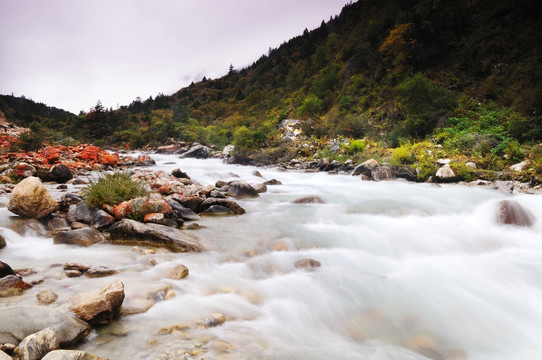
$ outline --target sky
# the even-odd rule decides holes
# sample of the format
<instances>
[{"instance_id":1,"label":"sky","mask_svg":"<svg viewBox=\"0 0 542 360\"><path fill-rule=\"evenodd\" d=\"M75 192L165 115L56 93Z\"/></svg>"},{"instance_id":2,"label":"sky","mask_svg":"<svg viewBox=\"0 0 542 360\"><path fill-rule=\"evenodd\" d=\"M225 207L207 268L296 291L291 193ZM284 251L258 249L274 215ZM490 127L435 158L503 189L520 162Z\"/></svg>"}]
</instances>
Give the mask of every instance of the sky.
<instances>
[{"instance_id":1,"label":"sky","mask_svg":"<svg viewBox=\"0 0 542 360\"><path fill-rule=\"evenodd\" d=\"M100 100L105 107L115 109L119 106L130 104L137 97L144 99L162 93L167 95L203 78L217 78L226 74L231 63L236 70L249 66L271 48L276 48L293 37L301 35L305 28L312 30L339 13L348 0L91 0L0 0L0 94L23 96L45 104L70 111L77 114L81 111L87 112Z\"/></svg>"}]
</instances>

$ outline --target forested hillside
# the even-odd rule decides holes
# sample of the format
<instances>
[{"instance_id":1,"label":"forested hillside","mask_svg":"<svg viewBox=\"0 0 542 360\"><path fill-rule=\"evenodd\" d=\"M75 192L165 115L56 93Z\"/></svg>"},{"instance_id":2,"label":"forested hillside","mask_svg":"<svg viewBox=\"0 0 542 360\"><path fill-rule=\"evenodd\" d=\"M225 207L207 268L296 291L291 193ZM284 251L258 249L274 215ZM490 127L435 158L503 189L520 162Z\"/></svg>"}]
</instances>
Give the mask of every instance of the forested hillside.
<instances>
[{"instance_id":1,"label":"forested hillside","mask_svg":"<svg viewBox=\"0 0 542 360\"><path fill-rule=\"evenodd\" d=\"M366 0L346 5L340 15L332 17L315 30L307 31L263 55L248 68L236 69L233 64L224 78L203 79L171 95L160 95L146 100L138 99L116 111L104 109L99 102L89 113L76 116L56 110L44 111L42 107L22 106L9 96L0 98L0 107L9 119L24 125L38 121L52 141L58 141L68 135L76 139L105 144L129 144L133 147L153 146L177 140L194 141L219 147L234 142L238 151L247 154L261 148L278 146L278 125L281 120L291 118L304 120L302 127L305 137L315 142L340 136L353 140L366 138L390 148L426 139L469 157L486 158L492 156L511 161L520 160L530 148L521 144L532 145L542 140L542 38L540 28L541 8L536 1L476 0L441 1L435 0Z\"/></svg>"}]
</instances>

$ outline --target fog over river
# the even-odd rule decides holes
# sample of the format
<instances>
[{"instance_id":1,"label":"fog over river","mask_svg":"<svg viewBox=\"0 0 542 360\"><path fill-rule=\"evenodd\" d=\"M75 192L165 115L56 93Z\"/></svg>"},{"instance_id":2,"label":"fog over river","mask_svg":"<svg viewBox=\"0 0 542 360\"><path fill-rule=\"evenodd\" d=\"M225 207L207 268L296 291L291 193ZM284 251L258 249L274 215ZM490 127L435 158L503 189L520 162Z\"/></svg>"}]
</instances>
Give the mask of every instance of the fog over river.
<instances>
[{"instance_id":1,"label":"fog over river","mask_svg":"<svg viewBox=\"0 0 542 360\"><path fill-rule=\"evenodd\" d=\"M152 155L158 164L152 168L168 172L179 167L194 181L205 185L239 178L253 184L264 182L252 172L257 169L265 180L278 179L283 185L271 186L258 198L237 201L248 212L242 216L204 217L196 222L206 228L192 231L208 250L202 253L172 253L159 249L155 255L144 255L125 245L98 244L87 248L65 245L54 245L52 240L29 230L22 236L8 228L14 215L0 207L0 228L8 244L0 252L0 259L15 268L31 267L45 277L45 281L16 298L0 298L0 306L34 303L39 290L50 289L59 295L57 302L49 306L67 308L65 304L73 294L102 287L114 280L124 282L127 305L153 292L156 304L145 313L122 316L111 324L95 331L76 347L111 359L372 359L376 360L403 359L542 359L542 203L540 195L512 195L482 187L361 181L359 177L226 165L219 160L180 159L172 155ZM513 199L532 212L537 219L531 228L496 224L496 205L503 199ZM120 271L117 275L101 278L67 278L60 267L50 266L67 262L109 266ZM179 263L187 266L191 274L183 280L172 280L167 277L169 271ZM213 313L223 313L227 321L215 327L202 326ZM322 197L324 204L293 204L292 200L309 195ZM303 259L314 259L322 265L313 269L296 268L295 262ZM175 297L163 299L168 287ZM149 257L158 263L154 266L149 266Z\"/></svg>"}]
</instances>

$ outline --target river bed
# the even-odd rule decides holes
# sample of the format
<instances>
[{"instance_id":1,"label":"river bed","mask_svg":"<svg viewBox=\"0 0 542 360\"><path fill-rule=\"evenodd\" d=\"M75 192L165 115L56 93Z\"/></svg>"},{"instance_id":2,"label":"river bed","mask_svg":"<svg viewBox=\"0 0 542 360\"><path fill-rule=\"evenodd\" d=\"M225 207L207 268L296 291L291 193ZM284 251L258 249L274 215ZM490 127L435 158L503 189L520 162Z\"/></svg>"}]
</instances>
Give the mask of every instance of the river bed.
<instances>
[{"instance_id":1,"label":"river bed","mask_svg":"<svg viewBox=\"0 0 542 360\"><path fill-rule=\"evenodd\" d=\"M21 235L10 229L12 214L4 207L0 208L0 227L8 246L0 251L0 259L14 268L33 268L46 280L17 298L0 298L0 306L35 303L36 292L48 288L60 296L52 306L66 309L69 298L77 293L102 287L114 280L121 280L125 285L127 305L153 293L156 303L146 313L123 316L110 325L98 329L76 347L112 359L390 359L540 359L542 355L542 238L542 203L540 195L511 195L487 188L452 185L417 184L402 182L363 182L357 177L227 165L218 160L181 159L171 155L153 155L158 165L151 167L169 172L179 167L195 181L205 185L239 178L253 184L264 182L252 172L257 169L265 180L278 179L284 185L270 186L259 198L237 201L247 212L244 216L206 217L197 221L204 229L192 231L209 250L202 253L173 254L160 249L154 254L141 254L130 246L99 244L87 248L59 245L31 230ZM503 199L513 199L532 212L537 220L531 228L496 224L496 204ZM59 265L68 262L108 266L119 270L118 274L102 278L67 278ZM191 275L181 280L170 280L166 274L180 263L188 267ZM325 204L293 204L292 200L309 195L321 196ZM322 266L312 269L295 268L295 262L303 259L316 259ZM214 327L203 326L213 313L225 314L226 322Z\"/></svg>"}]
</instances>

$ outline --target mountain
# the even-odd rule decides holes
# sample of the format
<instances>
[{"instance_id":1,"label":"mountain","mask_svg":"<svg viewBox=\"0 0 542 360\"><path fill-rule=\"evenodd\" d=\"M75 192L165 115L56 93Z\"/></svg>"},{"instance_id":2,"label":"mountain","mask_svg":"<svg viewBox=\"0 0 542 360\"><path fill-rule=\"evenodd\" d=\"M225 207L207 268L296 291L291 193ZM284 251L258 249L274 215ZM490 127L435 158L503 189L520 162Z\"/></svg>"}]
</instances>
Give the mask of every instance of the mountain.
<instances>
[{"instance_id":1,"label":"mountain","mask_svg":"<svg viewBox=\"0 0 542 360\"><path fill-rule=\"evenodd\" d=\"M305 135L320 139L338 136L354 138L368 137L382 139L395 146L407 139L435 138L442 142L466 142L465 149L489 141L490 150L509 142L534 143L542 140L542 38L540 28L541 8L536 1L478 0L441 1L437 0L362 0L345 6L339 15L269 51L249 67L237 70L232 65L227 75L217 79L203 79L171 95L160 95L143 101L138 99L116 111L106 110L99 104L87 114L75 115L24 100L1 96L0 108L8 118L22 126L38 120L42 126L81 140L115 144L129 143L134 147L159 144L177 139L221 146L235 141L239 151L249 152L276 144L279 121L290 118L305 120L302 126ZM475 133L474 139L467 141L466 132Z\"/></svg>"}]
</instances>

